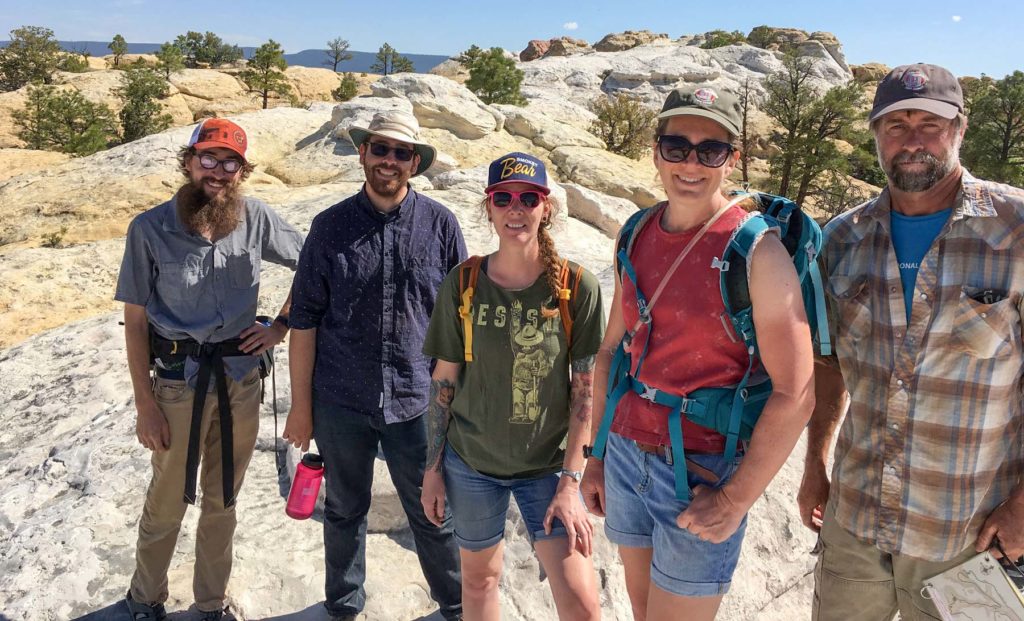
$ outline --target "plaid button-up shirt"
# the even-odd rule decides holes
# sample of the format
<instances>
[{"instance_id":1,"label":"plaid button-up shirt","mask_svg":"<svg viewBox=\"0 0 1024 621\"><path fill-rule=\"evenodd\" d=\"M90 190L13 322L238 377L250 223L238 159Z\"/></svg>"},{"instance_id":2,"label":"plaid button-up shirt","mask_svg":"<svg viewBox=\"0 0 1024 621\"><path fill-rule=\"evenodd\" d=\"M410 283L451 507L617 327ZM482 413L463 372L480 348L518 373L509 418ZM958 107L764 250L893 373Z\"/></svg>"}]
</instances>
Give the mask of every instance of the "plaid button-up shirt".
<instances>
[{"instance_id":1,"label":"plaid button-up shirt","mask_svg":"<svg viewBox=\"0 0 1024 621\"><path fill-rule=\"evenodd\" d=\"M886 189L876 198L836 218L826 226L822 257L836 353L852 402L837 442L830 499L840 526L884 551L934 561L946 561L973 544L985 519L1020 483L1024 466L1024 425L1022 421L1022 303L1024 291L1024 190L975 179L965 171L952 215L920 264L908 323L900 273L891 238L889 193Z\"/></svg>"}]
</instances>

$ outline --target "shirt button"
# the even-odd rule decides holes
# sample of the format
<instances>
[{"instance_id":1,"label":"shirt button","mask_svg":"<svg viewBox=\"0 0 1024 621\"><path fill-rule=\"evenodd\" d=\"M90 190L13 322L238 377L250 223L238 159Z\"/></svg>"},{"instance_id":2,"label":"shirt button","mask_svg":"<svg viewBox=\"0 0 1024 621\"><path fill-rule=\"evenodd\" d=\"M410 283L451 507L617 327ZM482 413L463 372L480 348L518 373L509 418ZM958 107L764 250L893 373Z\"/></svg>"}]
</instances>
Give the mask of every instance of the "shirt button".
<instances>
[{"instance_id":1,"label":"shirt button","mask_svg":"<svg viewBox=\"0 0 1024 621\"><path fill-rule=\"evenodd\" d=\"M928 298L927 294L923 293L922 292L921 296L920 296L922 300L927 300Z\"/></svg>"},{"instance_id":2,"label":"shirt button","mask_svg":"<svg viewBox=\"0 0 1024 621\"><path fill-rule=\"evenodd\" d=\"M897 288L896 286L892 286L890 289L891 294L892 293L896 293L897 292Z\"/></svg>"},{"instance_id":3,"label":"shirt button","mask_svg":"<svg viewBox=\"0 0 1024 621\"><path fill-rule=\"evenodd\" d=\"M987 313L984 312L979 315L983 318L987 318Z\"/></svg>"},{"instance_id":4,"label":"shirt button","mask_svg":"<svg viewBox=\"0 0 1024 621\"><path fill-rule=\"evenodd\" d=\"M899 426L897 423L893 423L891 426L891 427L894 431L898 431L899 430Z\"/></svg>"},{"instance_id":5,"label":"shirt button","mask_svg":"<svg viewBox=\"0 0 1024 621\"><path fill-rule=\"evenodd\" d=\"M895 334L895 336L897 339L902 338L902 332L898 331L896 331Z\"/></svg>"},{"instance_id":6,"label":"shirt button","mask_svg":"<svg viewBox=\"0 0 1024 621\"><path fill-rule=\"evenodd\" d=\"M886 474L893 476L897 475L896 474L896 469L895 467L890 465L891 466L886 466L885 469Z\"/></svg>"},{"instance_id":7,"label":"shirt button","mask_svg":"<svg viewBox=\"0 0 1024 621\"><path fill-rule=\"evenodd\" d=\"M896 382L897 385L901 387L905 386L903 380L899 379Z\"/></svg>"}]
</instances>

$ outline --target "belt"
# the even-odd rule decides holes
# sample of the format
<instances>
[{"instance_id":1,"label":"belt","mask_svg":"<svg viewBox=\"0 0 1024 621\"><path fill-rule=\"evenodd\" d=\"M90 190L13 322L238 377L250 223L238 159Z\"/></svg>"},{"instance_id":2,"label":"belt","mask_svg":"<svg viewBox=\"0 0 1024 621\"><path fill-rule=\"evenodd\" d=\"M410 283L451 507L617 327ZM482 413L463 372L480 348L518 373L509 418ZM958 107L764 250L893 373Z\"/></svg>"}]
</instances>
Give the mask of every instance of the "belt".
<instances>
[{"instance_id":1,"label":"belt","mask_svg":"<svg viewBox=\"0 0 1024 621\"><path fill-rule=\"evenodd\" d=\"M634 441L635 446L641 451L647 453L657 455L665 459L667 465L673 465L672 451L670 446L666 445L647 444ZM715 473L686 457L687 470L692 471L699 475L707 481L713 484L717 483L720 479ZM687 449L685 454L690 455L696 454L699 455L721 455L723 452L713 451L704 451Z\"/></svg>"},{"instance_id":2,"label":"belt","mask_svg":"<svg viewBox=\"0 0 1024 621\"><path fill-rule=\"evenodd\" d=\"M156 357L178 359L190 356L197 358L199 366L193 400L186 465L186 477L183 501L189 504L195 504L199 461L199 446L202 417L211 374L215 380L218 402L221 439L223 500L225 509L235 504L233 454L233 429L229 394L223 361L224 357L249 355L239 349L241 338L217 343L199 343L192 339L170 340L153 333L151 340L151 351ZM162 376L158 367L157 375Z\"/></svg>"}]
</instances>

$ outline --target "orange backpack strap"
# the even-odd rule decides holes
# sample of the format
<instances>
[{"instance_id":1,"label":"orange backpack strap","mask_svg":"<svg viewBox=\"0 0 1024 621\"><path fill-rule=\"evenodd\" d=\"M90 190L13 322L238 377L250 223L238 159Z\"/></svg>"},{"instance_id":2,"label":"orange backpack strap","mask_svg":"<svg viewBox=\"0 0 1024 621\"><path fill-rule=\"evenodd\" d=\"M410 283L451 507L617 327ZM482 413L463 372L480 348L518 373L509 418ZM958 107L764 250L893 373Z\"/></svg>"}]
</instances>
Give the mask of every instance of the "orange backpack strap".
<instances>
[{"instance_id":1,"label":"orange backpack strap","mask_svg":"<svg viewBox=\"0 0 1024 621\"><path fill-rule=\"evenodd\" d=\"M472 301L479 274L482 257L473 255L459 266L460 306L458 311L462 321L464 341L464 357L466 362L473 362L472 343Z\"/></svg>"},{"instance_id":2,"label":"orange backpack strap","mask_svg":"<svg viewBox=\"0 0 1024 621\"><path fill-rule=\"evenodd\" d=\"M582 266L577 266L575 273L575 283L571 282L573 274L572 267L567 259L563 259L562 265L559 278L560 283L559 300L559 312L566 337L567 345L571 347L572 337L573 319L571 309L571 301L578 291L582 270Z\"/></svg>"}]
</instances>

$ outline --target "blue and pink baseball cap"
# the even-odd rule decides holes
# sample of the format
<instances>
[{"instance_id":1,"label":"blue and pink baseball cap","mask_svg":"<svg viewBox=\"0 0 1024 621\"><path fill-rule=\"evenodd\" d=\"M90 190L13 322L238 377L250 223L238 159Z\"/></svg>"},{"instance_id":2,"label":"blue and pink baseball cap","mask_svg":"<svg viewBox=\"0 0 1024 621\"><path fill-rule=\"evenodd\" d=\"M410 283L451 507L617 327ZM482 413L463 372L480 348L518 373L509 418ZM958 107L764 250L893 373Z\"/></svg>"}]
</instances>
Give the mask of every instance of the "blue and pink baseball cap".
<instances>
[{"instance_id":1,"label":"blue and pink baseball cap","mask_svg":"<svg viewBox=\"0 0 1024 621\"><path fill-rule=\"evenodd\" d=\"M526 183L534 186L546 196L550 193L547 181L546 169L544 163L534 156L519 152L512 152L493 161L489 166L488 179L488 185L484 192L489 193L500 185L508 183Z\"/></svg>"}]
</instances>

